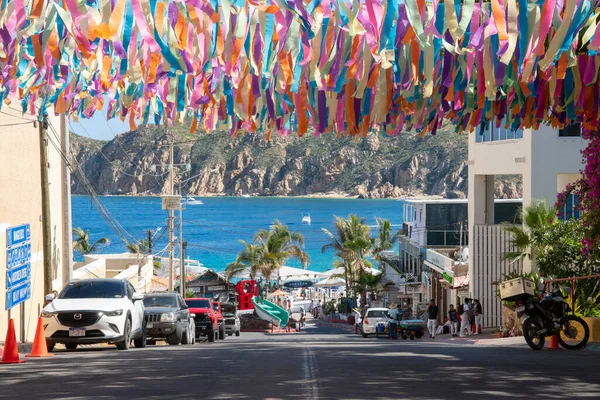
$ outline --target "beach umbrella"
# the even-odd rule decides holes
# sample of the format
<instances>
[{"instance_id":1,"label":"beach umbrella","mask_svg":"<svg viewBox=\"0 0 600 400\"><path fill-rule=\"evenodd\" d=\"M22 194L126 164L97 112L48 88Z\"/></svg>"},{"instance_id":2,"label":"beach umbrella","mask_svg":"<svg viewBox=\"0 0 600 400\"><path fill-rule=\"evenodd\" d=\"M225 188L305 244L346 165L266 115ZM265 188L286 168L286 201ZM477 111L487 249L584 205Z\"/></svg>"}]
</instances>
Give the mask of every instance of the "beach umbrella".
<instances>
[{"instance_id":1,"label":"beach umbrella","mask_svg":"<svg viewBox=\"0 0 600 400\"><path fill-rule=\"evenodd\" d=\"M279 289L267 295L270 297L281 296L287 296L288 294L288 293Z\"/></svg>"},{"instance_id":2,"label":"beach umbrella","mask_svg":"<svg viewBox=\"0 0 600 400\"><path fill-rule=\"evenodd\" d=\"M335 277L330 277L328 278L323 280L316 283L315 286L324 288L329 287L340 287L345 285L345 281L343 279Z\"/></svg>"}]
</instances>

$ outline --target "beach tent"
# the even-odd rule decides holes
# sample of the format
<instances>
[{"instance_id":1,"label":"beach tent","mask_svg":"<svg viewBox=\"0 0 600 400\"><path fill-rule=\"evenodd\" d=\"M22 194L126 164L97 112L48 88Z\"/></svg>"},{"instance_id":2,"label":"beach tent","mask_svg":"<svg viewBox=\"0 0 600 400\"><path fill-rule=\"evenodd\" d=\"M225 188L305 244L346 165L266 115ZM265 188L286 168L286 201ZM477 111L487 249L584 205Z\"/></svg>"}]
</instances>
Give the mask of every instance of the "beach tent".
<instances>
[{"instance_id":1,"label":"beach tent","mask_svg":"<svg viewBox=\"0 0 600 400\"><path fill-rule=\"evenodd\" d=\"M330 277L328 278L318 282L313 286L318 287L325 288L332 287L340 287L345 285L345 281L343 279L335 277Z\"/></svg>"},{"instance_id":2,"label":"beach tent","mask_svg":"<svg viewBox=\"0 0 600 400\"><path fill-rule=\"evenodd\" d=\"M343 267L337 267L339 268L332 269L324 272L325 275L326 273L326 276L332 276L337 275L339 276L344 275L345 272ZM369 269L368 268L364 270L374 275L378 275L382 272L378 270L373 268Z\"/></svg>"}]
</instances>

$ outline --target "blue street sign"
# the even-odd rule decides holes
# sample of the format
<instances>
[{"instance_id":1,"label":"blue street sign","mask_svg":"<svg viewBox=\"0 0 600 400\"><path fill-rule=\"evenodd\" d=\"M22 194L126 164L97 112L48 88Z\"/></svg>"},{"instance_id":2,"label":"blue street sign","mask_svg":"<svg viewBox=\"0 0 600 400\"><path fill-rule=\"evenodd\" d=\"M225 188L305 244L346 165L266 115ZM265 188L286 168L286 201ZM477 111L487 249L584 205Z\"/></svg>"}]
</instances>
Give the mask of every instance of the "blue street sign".
<instances>
[{"instance_id":1,"label":"blue street sign","mask_svg":"<svg viewBox=\"0 0 600 400\"><path fill-rule=\"evenodd\" d=\"M7 250L7 267L9 270L23 264L29 263L31 260L31 246L30 242L25 244L11 248Z\"/></svg>"},{"instance_id":2,"label":"blue street sign","mask_svg":"<svg viewBox=\"0 0 600 400\"><path fill-rule=\"evenodd\" d=\"M31 281L28 281L18 286L11 289L7 290L6 297L6 311L21 303L31 298Z\"/></svg>"},{"instance_id":3,"label":"blue street sign","mask_svg":"<svg viewBox=\"0 0 600 400\"><path fill-rule=\"evenodd\" d=\"M30 240L30 224L25 224L14 227L7 228L7 247L11 247L25 242Z\"/></svg>"},{"instance_id":4,"label":"blue street sign","mask_svg":"<svg viewBox=\"0 0 600 400\"><path fill-rule=\"evenodd\" d=\"M21 284L22 283L30 279L31 275L31 265L28 263L23 265L7 271L7 289L10 289Z\"/></svg>"}]
</instances>

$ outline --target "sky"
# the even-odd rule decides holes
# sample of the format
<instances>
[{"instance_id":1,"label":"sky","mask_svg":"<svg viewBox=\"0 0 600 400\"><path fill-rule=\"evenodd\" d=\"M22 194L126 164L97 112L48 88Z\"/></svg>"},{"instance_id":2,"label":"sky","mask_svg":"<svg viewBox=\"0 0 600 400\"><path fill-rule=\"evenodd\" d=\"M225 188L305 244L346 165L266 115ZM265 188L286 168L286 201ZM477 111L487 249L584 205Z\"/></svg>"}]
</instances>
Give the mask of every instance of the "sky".
<instances>
[{"instance_id":1,"label":"sky","mask_svg":"<svg viewBox=\"0 0 600 400\"><path fill-rule=\"evenodd\" d=\"M106 104L102 112L96 111L93 117L89 119L79 118L79 122L75 122L71 119L69 123L71 131L83 137L90 137L94 139L105 140L112 140L117 135L129 131L129 121L123 122L118 118L107 120L105 116L107 115L106 110L107 106Z\"/></svg>"}]
</instances>

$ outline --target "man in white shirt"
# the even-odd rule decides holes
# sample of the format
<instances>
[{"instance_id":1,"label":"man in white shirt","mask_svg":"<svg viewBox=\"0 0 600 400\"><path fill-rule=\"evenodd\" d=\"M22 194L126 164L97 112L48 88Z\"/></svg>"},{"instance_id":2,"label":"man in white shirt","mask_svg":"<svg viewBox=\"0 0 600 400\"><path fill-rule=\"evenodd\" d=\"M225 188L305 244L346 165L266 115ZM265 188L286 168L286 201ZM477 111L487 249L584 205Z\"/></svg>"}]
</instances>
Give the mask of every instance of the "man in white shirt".
<instances>
[{"instance_id":1,"label":"man in white shirt","mask_svg":"<svg viewBox=\"0 0 600 400\"><path fill-rule=\"evenodd\" d=\"M472 333L471 329L471 325L469 319L469 299L465 299L465 301L463 305L462 306L462 311L459 306L459 313L461 318L460 338L461 337L465 337L464 332L466 328L469 337ZM461 314L460 312L461 310L462 312Z\"/></svg>"}]
</instances>

